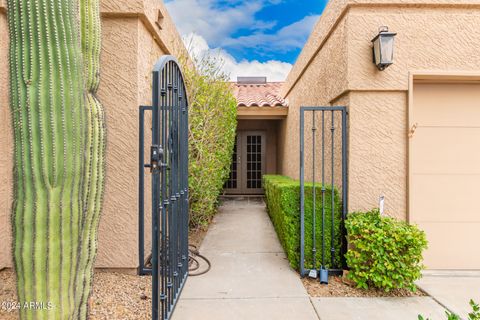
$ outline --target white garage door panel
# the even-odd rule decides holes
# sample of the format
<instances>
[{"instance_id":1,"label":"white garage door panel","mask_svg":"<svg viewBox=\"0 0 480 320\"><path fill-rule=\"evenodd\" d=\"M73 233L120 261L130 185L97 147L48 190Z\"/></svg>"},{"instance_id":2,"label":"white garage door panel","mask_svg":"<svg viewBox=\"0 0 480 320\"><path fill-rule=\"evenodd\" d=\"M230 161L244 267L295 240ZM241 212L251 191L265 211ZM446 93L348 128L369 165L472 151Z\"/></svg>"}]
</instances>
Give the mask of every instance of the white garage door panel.
<instances>
[{"instance_id":1,"label":"white garage door panel","mask_svg":"<svg viewBox=\"0 0 480 320\"><path fill-rule=\"evenodd\" d=\"M480 241L480 223L419 223L418 226L426 232L429 243L429 248L424 254L424 262L427 268L442 269L460 269L469 270L478 269L480 265L480 254L478 248Z\"/></svg>"},{"instance_id":2,"label":"white garage door panel","mask_svg":"<svg viewBox=\"0 0 480 320\"><path fill-rule=\"evenodd\" d=\"M480 108L480 86L477 84L415 84L413 93L415 101L414 120L424 126L459 126L480 127L480 122L478 106Z\"/></svg>"},{"instance_id":3,"label":"white garage door panel","mask_svg":"<svg viewBox=\"0 0 480 320\"><path fill-rule=\"evenodd\" d=\"M462 174L480 174L480 128L476 128L420 127L415 131L413 139L411 139L412 160L412 167L411 169L413 174L422 173Z\"/></svg>"},{"instance_id":4,"label":"white garage door panel","mask_svg":"<svg viewBox=\"0 0 480 320\"><path fill-rule=\"evenodd\" d=\"M480 84L438 84L414 83L411 123L417 125L417 129L409 140L410 173L409 180L409 221L417 224L426 232L429 246L424 255L424 262L430 269L480 269L480 105Z\"/></svg>"},{"instance_id":5,"label":"white garage door panel","mask_svg":"<svg viewBox=\"0 0 480 320\"><path fill-rule=\"evenodd\" d=\"M411 178L411 198L410 217L412 222L424 221L453 222L480 222L480 190L480 175L440 175L413 175ZM480 228L478 232L480 235Z\"/></svg>"}]
</instances>

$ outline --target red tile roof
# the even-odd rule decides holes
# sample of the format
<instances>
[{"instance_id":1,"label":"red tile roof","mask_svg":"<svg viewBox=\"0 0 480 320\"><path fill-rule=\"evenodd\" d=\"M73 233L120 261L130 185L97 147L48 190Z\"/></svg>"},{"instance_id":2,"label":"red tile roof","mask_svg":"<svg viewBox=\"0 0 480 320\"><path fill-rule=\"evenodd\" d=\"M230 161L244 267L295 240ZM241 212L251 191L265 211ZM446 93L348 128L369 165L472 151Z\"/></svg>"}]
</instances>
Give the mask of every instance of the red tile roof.
<instances>
[{"instance_id":1,"label":"red tile roof","mask_svg":"<svg viewBox=\"0 0 480 320\"><path fill-rule=\"evenodd\" d=\"M287 103L280 95L280 90L283 84L282 82L269 82L261 84L233 83L233 93L237 100L237 107L287 107Z\"/></svg>"}]
</instances>

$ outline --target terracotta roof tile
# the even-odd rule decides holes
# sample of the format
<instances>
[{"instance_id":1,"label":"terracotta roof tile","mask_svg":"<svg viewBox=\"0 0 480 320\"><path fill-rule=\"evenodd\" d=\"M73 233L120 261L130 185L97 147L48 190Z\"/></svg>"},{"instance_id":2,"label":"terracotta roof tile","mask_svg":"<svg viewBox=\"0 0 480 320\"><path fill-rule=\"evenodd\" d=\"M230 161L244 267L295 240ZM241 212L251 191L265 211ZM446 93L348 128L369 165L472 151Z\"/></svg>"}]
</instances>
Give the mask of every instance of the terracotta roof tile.
<instances>
[{"instance_id":1,"label":"terracotta roof tile","mask_svg":"<svg viewBox=\"0 0 480 320\"><path fill-rule=\"evenodd\" d=\"M268 83L258 84L233 83L233 93L237 100L237 107L287 107L287 102L279 95L282 84L284 83L280 82L266 82Z\"/></svg>"}]
</instances>

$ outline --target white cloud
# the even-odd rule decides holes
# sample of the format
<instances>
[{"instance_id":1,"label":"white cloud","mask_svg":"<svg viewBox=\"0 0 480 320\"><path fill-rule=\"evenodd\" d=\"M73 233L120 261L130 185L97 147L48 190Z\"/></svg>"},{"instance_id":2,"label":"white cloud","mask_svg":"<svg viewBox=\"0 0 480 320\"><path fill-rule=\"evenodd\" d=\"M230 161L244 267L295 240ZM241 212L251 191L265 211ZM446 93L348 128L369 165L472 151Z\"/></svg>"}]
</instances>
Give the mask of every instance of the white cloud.
<instances>
[{"instance_id":1,"label":"white cloud","mask_svg":"<svg viewBox=\"0 0 480 320\"><path fill-rule=\"evenodd\" d=\"M283 0L251 0L247 1L237 0L170 0L165 3L174 20L179 31L184 37L184 41L191 52L198 57L204 54L216 54L223 61L224 71L230 75L232 80L236 80L236 76L267 76L269 81L283 81L292 67L290 63L274 60L262 62L258 61L238 60L227 51L235 49L236 55L250 51L248 57L255 55L266 59L276 56L276 53L286 53L297 50L303 46L318 16L314 15L307 16L298 21L271 32L278 22L272 20L262 21L256 19L255 15L266 6L273 4L277 4ZM241 30L243 35L247 29L249 35L234 37L235 33Z\"/></svg>"},{"instance_id":2,"label":"white cloud","mask_svg":"<svg viewBox=\"0 0 480 320\"><path fill-rule=\"evenodd\" d=\"M255 19L255 13L261 10L265 1L260 0L248 1L228 1L228 5L218 5L218 1L210 0L175 0L166 2L167 9L174 19L179 30L182 35L188 34L193 32L199 34L207 40L207 42L213 45L218 45L236 31L245 28L256 31L271 28L275 25L275 22L260 22Z\"/></svg>"},{"instance_id":3,"label":"white cloud","mask_svg":"<svg viewBox=\"0 0 480 320\"><path fill-rule=\"evenodd\" d=\"M235 81L238 76L266 76L268 81L284 81L292 67L290 63L274 60L264 62L260 62L255 60L251 61L244 60L238 61L224 50L220 48L210 48L206 40L201 36L195 33L191 33L183 37L184 42L192 56L200 58L206 55L215 56L223 62L223 71L230 75L230 80Z\"/></svg>"},{"instance_id":4,"label":"white cloud","mask_svg":"<svg viewBox=\"0 0 480 320\"><path fill-rule=\"evenodd\" d=\"M236 38L227 38L222 44L223 46L230 47L253 48L257 51L267 51L286 52L290 50L303 47L314 25L320 16L316 15L311 15L305 17L301 20L286 26L271 34L261 33L256 33L249 35Z\"/></svg>"}]
</instances>

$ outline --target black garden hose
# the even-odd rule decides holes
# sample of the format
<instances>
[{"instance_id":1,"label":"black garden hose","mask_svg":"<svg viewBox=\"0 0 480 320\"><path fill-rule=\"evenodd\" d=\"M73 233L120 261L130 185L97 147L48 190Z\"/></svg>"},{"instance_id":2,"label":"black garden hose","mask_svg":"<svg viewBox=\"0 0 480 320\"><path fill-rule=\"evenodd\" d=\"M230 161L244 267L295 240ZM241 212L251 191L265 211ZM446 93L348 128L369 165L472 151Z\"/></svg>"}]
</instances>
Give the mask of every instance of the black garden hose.
<instances>
[{"instance_id":1,"label":"black garden hose","mask_svg":"<svg viewBox=\"0 0 480 320\"><path fill-rule=\"evenodd\" d=\"M207 273L211 268L211 262L206 257L199 253L199 251L195 245L189 245L189 276L198 276ZM204 261L207 265L206 269L202 271L198 271L197 270L200 268L200 264L199 260L196 259L199 258ZM194 271L198 272L194 273Z\"/></svg>"},{"instance_id":2,"label":"black garden hose","mask_svg":"<svg viewBox=\"0 0 480 320\"><path fill-rule=\"evenodd\" d=\"M189 268L189 276L197 276L202 275L208 272L211 268L211 262L204 255L200 254L198 248L194 245L189 245L189 260L188 264ZM145 267L152 268L151 258L152 260L152 254L149 254L145 261ZM201 264L201 259L207 264L207 268L205 270L199 271Z\"/></svg>"}]
</instances>

